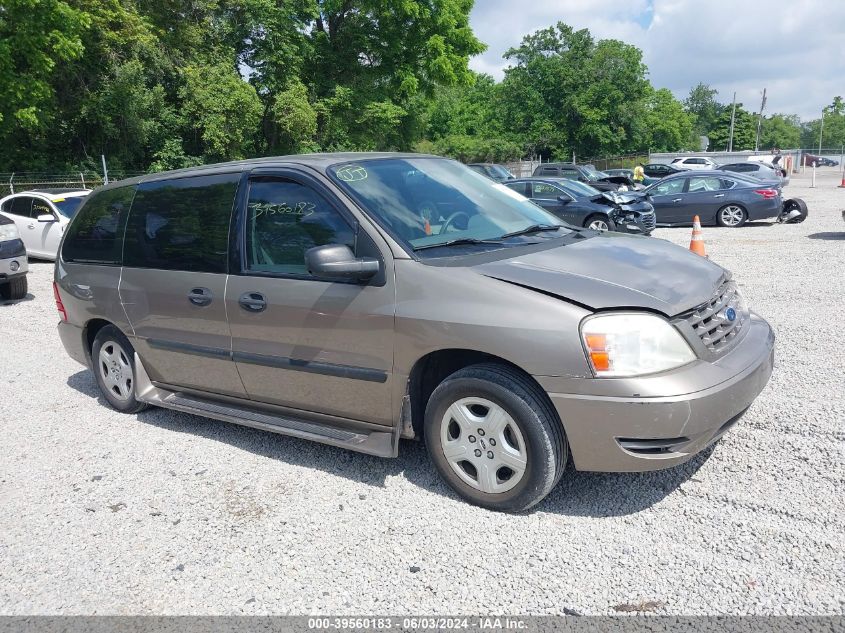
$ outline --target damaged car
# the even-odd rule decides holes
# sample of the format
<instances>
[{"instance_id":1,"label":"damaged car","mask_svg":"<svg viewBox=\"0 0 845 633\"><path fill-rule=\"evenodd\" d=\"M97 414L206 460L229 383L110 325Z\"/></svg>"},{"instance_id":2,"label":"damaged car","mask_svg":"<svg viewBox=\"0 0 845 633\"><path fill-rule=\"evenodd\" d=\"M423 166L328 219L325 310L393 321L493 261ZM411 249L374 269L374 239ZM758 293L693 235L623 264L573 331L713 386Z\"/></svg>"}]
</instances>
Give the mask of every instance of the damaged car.
<instances>
[{"instance_id":1,"label":"damaged car","mask_svg":"<svg viewBox=\"0 0 845 633\"><path fill-rule=\"evenodd\" d=\"M398 457L403 438L423 440L434 467L456 496L493 510L519 512L540 503L570 470L645 472L681 464L715 443L733 428L765 387L773 370L774 335L768 323L749 309L736 281L727 269L665 240L573 227L509 189L452 160L416 154L344 153L272 157L151 174L108 184L89 195L65 232L55 266L54 285L59 337L70 356L90 369L105 403L128 416L152 405L385 457ZM273 442L273 458L302 460L300 443Z\"/></svg>"},{"instance_id":2,"label":"damaged car","mask_svg":"<svg viewBox=\"0 0 845 633\"><path fill-rule=\"evenodd\" d=\"M570 224L601 231L615 231L648 235L652 232L656 225L654 208L643 196L628 192L602 192L587 184L563 178L526 178L505 183L507 187L529 198L536 204Z\"/></svg>"},{"instance_id":3,"label":"damaged car","mask_svg":"<svg viewBox=\"0 0 845 633\"><path fill-rule=\"evenodd\" d=\"M536 167L532 175L533 177L558 178L564 178L586 183L601 191L631 190L635 188L635 184L633 180L624 175L611 175L597 170L591 165L580 165L573 163L544 163Z\"/></svg>"}]
</instances>

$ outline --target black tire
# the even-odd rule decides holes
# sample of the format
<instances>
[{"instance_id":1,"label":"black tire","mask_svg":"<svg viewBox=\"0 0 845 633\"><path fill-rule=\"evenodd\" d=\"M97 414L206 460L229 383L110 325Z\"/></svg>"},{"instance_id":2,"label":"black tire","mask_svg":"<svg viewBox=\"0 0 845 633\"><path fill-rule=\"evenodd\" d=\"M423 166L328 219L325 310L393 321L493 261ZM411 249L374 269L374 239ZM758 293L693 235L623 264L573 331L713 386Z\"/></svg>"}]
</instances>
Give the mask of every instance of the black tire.
<instances>
[{"instance_id":1,"label":"black tire","mask_svg":"<svg viewBox=\"0 0 845 633\"><path fill-rule=\"evenodd\" d=\"M602 214L592 214L586 218L583 225L585 228L589 228L591 223L595 221L599 221L603 222L607 227L606 231L616 231L617 227L615 223L609 216Z\"/></svg>"},{"instance_id":2,"label":"black tire","mask_svg":"<svg viewBox=\"0 0 845 633\"><path fill-rule=\"evenodd\" d=\"M124 334L116 326L108 325L100 329L94 340L91 351L92 365L96 381L103 396L114 409L126 413L135 413L145 409L148 405L136 399L134 391L136 376L134 357L134 349ZM113 356L115 366L107 366L106 362L101 358L101 352L105 348L107 353ZM114 383L107 383L106 374L121 377ZM127 374L128 369L132 374Z\"/></svg>"},{"instance_id":3,"label":"black tire","mask_svg":"<svg viewBox=\"0 0 845 633\"><path fill-rule=\"evenodd\" d=\"M7 282L0 285L0 298L7 300L20 300L26 297L28 290L28 286L27 275L13 278Z\"/></svg>"},{"instance_id":4,"label":"black tire","mask_svg":"<svg viewBox=\"0 0 845 633\"><path fill-rule=\"evenodd\" d=\"M729 204L719 209L716 215L717 224L721 227L732 228L738 228L744 225L748 219L748 213L746 209L740 205L736 204ZM741 213L741 219L735 224L728 223L723 217L723 212L731 208L738 209Z\"/></svg>"},{"instance_id":5,"label":"black tire","mask_svg":"<svg viewBox=\"0 0 845 633\"><path fill-rule=\"evenodd\" d=\"M783 212L784 215L795 209L799 210L800 216L787 222L788 224L801 223L808 217L808 208L804 200L799 198L788 199L784 205Z\"/></svg>"},{"instance_id":6,"label":"black tire","mask_svg":"<svg viewBox=\"0 0 845 633\"><path fill-rule=\"evenodd\" d=\"M425 440L429 454L440 475L453 490L468 502L493 510L511 512L523 511L540 502L556 485L564 472L568 458L568 444L560 421L546 394L524 373L504 365L485 363L464 368L446 378L433 392L426 406L424 429ZM444 429L444 418L452 405L473 398L481 399L502 408L518 428L525 459L524 471L511 489L499 493L485 492L461 478L445 455L441 433ZM483 453L479 456L468 456L462 463L470 465L475 470L471 460L486 468L484 460L493 453ZM496 451L505 451L504 441L500 440L498 448L490 439L495 435L490 435L486 438ZM495 481L499 482L500 468L493 472ZM483 438L476 438L481 449Z\"/></svg>"}]
</instances>

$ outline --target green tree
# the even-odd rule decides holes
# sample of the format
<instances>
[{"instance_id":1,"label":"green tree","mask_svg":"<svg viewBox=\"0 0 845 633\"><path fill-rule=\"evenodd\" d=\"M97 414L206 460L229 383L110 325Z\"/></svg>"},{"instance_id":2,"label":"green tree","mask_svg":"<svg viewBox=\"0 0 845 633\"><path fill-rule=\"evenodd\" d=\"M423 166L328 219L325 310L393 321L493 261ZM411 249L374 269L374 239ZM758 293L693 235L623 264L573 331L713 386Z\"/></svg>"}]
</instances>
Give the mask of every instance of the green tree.
<instances>
[{"instance_id":1,"label":"green tree","mask_svg":"<svg viewBox=\"0 0 845 633\"><path fill-rule=\"evenodd\" d=\"M800 147L800 142L801 128L799 118L795 115L774 114L768 117L764 117L761 126L759 149L769 149L775 147L784 149Z\"/></svg>"},{"instance_id":2,"label":"green tree","mask_svg":"<svg viewBox=\"0 0 845 633\"><path fill-rule=\"evenodd\" d=\"M718 119L725 109L730 107L717 102L718 91L703 83L699 83L691 89L688 96L683 102L685 110L695 117L695 123L694 132L696 136L709 135L710 131L715 127Z\"/></svg>"},{"instance_id":3,"label":"green tree","mask_svg":"<svg viewBox=\"0 0 845 633\"><path fill-rule=\"evenodd\" d=\"M756 134L756 116L744 110L741 103L736 103L736 109L732 148L736 151L754 149ZM732 108L729 106L724 109L717 119L709 135L710 141L710 150L723 151L729 148L731 118Z\"/></svg>"},{"instance_id":4,"label":"green tree","mask_svg":"<svg viewBox=\"0 0 845 633\"><path fill-rule=\"evenodd\" d=\"M193 145L198 151L194 152L210 161L240 159L254 152L257 129L262 117L263 107L253 86L244 81L230 64L223 63L209 66L190 66L184 69L185 82L178 93L182 101L182 114L186 121L190 121Z\"/></svg>"},{"instance_id":5,"label":"green tree","mask_svg":"<svg viewBox=\"0 0 845 633\"><path fill-rule=\"evenodd\" d=\"M646 143L640 143L639 150L648 150L660 152L678 151L689 145L693 138L695 117L686 111L683 106L667 88L652 90L650 95L646 98L643 117L645 131Z\"/></svg>"}]
</instances>

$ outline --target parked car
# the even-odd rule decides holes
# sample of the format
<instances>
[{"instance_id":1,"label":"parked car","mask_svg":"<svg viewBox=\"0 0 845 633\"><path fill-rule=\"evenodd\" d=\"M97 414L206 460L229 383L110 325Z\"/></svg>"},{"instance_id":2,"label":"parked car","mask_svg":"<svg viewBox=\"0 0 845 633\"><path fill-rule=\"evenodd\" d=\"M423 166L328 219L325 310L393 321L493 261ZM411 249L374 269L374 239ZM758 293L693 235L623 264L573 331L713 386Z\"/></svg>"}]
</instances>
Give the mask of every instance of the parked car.
<instances>
[{"instance_id":1,"label":"parked car","mask_svg":"<svg viewBox=\"0 0 845 633\"><path fill-rule=\"evenodd\" d=\"M758 220L777 217L781 213L782 205L780 185L778 181L762 181L752 177L730 172L714 170L703 174L687 172L669 176L644 191L655 209L658 225L690 225L695 215L699 216L702 223L730 227L740 227L750 220Z\"/></svg>"},{"instance_id":2,"label":"parked car","mask_svg":"<svg viewBox=\"0 0 845 633\"><path fill-rule=\"evenodd\" d=\"M677 157L670 162L672 166L680 169L689 170L695 170L716 169L717 165L714 161L707 157L694 156L692 157Z\"/></svg>"},{"instance_id":3,"label":"parked car","mask_svg":"<svg viewBox=\"0 0 845 633\"><path fill-rule=\"evenodd\" d=\"M652 205L640 196L634 197L621 192L602 192L584 183L562 178L532 178L509 181L506 186L527 197L546 210L570 224L602 231L616 231L649 235L655 227L655 214Z\"/></svg>"},{"instance_id":4,"label":"parked car","mask_svg":"<svg viewBox=\"0 0 845 633\"><path fill-rule=\"evenodd\" d=\"M103 187L90 196L67 229L54 274L60 338L70 356L92 369L105 403L131 414L151 404L383 456L398 456L400 438L423 438L439 475L464 499L495 510L521 511L541 501L564 475L570 455L576 469L592 471L644 471L680 464L718 440L740 418L767 383L772 370L774 336L767 322L749 311L729 271L668 241L573 228L505 186L482 178L454 160L415 154L363 154L347 153L259 159L142 176Z\"/></svg>"},{"instance_id":5,"label":"parked car","mask_svg":"<svg viewBox=\"0 0 845 633\"><path fill-rule=\"evenodd\" d=\"M21 239L16 224L11 220L0 214L0 298L7 300L18 300L24 298L28 291L27 275L28 267L28 262L24 245Z\"/></svg>"},{"instance_id":6,"label":"parked car","mask_svg":"<svg viewBox=\"0 0 845 633\"><path fill-rule=\"evenodd\" d=\"M803 165L811 167L832 166L838 166L839 162L828 157L814 155L805 152L802 156L802 161Z\"/></svg>"},{"instance_id":7,"label":"parked car","mask_svg":"<svg viewBox=\"0 0 845 633\"><path fill-rule=\"evenodd\" d=\"M757 178L763 180L778 181L783 185L789 184L789 175L782 169L772 164L756 161L743 162L731 163L719 166L718 170L733 172Z\"/></svg>"},{"instance_id":8,"label":"parked car","mask_svg":"<svg viewBox=\"0 0 845 633\"><path fill-rule=\"evenodd\" d=\"M14 221L29 256L51 260L55 259L60 240L67 225L90 190L60 189L44 189L20 192L7 196L0 201L0 214Z\"/></svg>"},{"instance_id":9,"label":"parked car","mask_svg":"<svg viewBox=\"0 0 845 633\"><path fill-rule=\"evenodd\" d=\"M502 182L515 179L515 175L502 165L490 163L471 163L466 166L475 171L482 174L497 182Z\"/></svg>"},{"instance_id":10,"label":"parked car","mask_svg":"<svg viewBox=\"0 0 845 633\"><path fill-rule=\"evenodd\" d=\"M671 165L655 163L650 163L645 165L644 166L644 173L650 177L660 179L672 174L681 172L685 170L679 168Z\"/></svg>"},{"instance_id":11,"label":"parked car","mask_svg":"<svg viewBox=\"0 0 845 633\"><path fill-rule=\"evenodd\" d=\"M633 181L623 176L612 176L597 170L589 165L579 165L572 163L543 163L536 168L531 176L547 178L566 178L587 183L601 191L615 191L621 188L625 190L633 188Z\"/></svg>"}]
</instances>

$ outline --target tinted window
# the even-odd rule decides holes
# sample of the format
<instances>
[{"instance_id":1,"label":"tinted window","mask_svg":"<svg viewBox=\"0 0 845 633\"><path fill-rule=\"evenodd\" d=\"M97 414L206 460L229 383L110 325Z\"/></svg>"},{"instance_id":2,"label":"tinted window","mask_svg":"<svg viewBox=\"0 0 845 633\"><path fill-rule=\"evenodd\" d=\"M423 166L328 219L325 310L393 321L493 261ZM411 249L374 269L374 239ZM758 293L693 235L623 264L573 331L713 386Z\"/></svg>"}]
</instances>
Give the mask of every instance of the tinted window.
<instances>
[{"instance_id":1,"label":"tinted window","mask_svg":"<svg viewBox=\"0 0 845 633\"><path fill-rule=\"evenodd\" d=\"M558 169L554 167L544 167L541 171L542 174L551 175L555 175L558 173Z\"/></svg>"},{"instance_id":2,"label":"tinted window","mask_svg":"<svg viewBox=\"0 0 845 633\"><path fill-rule=\"evenodd\" d=\"M30 213L30 218L36 219L40 216L45 215L54 215L53 211L50 206L46 201L36 198L32 198L32 205Z\"/></svg>"},{"instance_id":3,"label":"tinted window","mask_svg":"<svg viewBox=\"0 0 845 633\"><path fill-rule=\"evenodd\" d=\"M124 266L198 272L222 273L227 271L228 234L233 205L240 174L218 174L152 182L139 185L127 225L124 252Z\"/></svg>"},{"instance_id":4,"label":"tinted window","mask_svg":"<svg viewBox=\"0 0 845 633\"><path fill-rule=\"evenodd\" d=\"M134 195L135 186L128 186L101 191L92 194L68 227L61 255L65 261L120 264L123 233L126 217Z\"/></svg>"},{"instance_id":5,"label":"tinted window","mask_svg":"<svg viewBox=\"0 0 845 633\"><path fill-rule=\"evenodd\" d=\"M563 169L560 173L560 177L576 180L580 178L580 174L577 170L567 169Z\"/></svg>"},{"instance_id":6,"label":"tinted window","mask_svg":"<svg viewBox=\"0 0 845 633\"><path fill-rule=\"evenodd\" d=\"M685 180L684 178L675 178L675 179L659 183L651 190L652 195L669 195L681 193Z\"/></svg>"},{"instance_id":7,"label":"tinted window","mask_svg":"<svg viewBox=\"0 0 845 633\"><path fill-rule=\"evenodd\" d=\"M527 195L526 188L527 184L523 182L519 182L515 183L504 183L508 188L513 190L521 195L525 196Z\"/></svg>"},{"instance_id":8,"label":"tinted window","mask_svg":"<svg viewBox=\"0 0 845 633\"><path fill-rule=\"evenodd\" d=\"M330 244L342 244L354 248L355 237L353 228L328 201L310 187L292 181L266 178L251 181L247 208L246 241L247 269L251 271L303 275L308 274L305 262L305 251L313 247Z\"/></svg>"},{"instance_id":9,"label":"tinted window","mask_svg":"<svg viewBox=\"0 0 845 633\"><path fill-rule=\"evenodd\" d=\"M546 183L532 183L532 197L540 199L557 199L563 192L558 188Z\"/></svg>"},{"instance_id":10,"label":"tinted window","mask_svg":"<svg viewBox=\"0 0 845 633\"><path fill-rule=\"evenodd\" d=\"M26 196L14 198L8 202L8 208L4 208L4 211L22 217L30 217L32 198Z\"/></svg>"}]
</instances>

